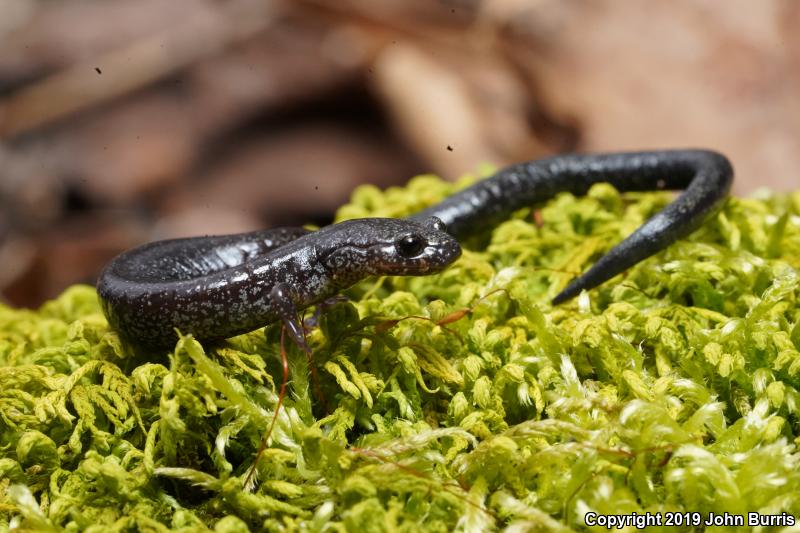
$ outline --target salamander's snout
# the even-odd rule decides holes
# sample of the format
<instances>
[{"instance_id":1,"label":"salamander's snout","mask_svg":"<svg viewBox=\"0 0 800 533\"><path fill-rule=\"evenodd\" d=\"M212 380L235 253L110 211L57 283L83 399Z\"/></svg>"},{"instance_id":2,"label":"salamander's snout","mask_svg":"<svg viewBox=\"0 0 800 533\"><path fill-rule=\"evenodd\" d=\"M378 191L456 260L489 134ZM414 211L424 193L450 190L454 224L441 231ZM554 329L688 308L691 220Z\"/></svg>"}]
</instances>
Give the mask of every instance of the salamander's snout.
<instances>
[{"instance_id":1,"label":"salamander's snout","mask_svg":"<svg viewBox=\"0 0 800 533\"><path fill-rule=\"evenodd\" d=\"M375 270L374 274L383 275L420 275L439 273L461 256L461 248L457 240L446 232L446 228L442 221L434 216L420 223L403 220L402 227L398 227L392 240L371 250Z\"/></svg>"},{"instance_id":2,"label":"salamander's snout","mask_svg":"<svg viewBox=\"0 0 800 533\"><path fill-rule=\"evenodd\" d=\"M318 244L317 256L332 278L341 284L352 283L369 275L388 275L393 276L434 274L444 270L461 256L461 249L456 239L447 233L441 220L433 217L420 221L405 219L369 218L350 220L324 228L314 234Z\"/></svg>"}]
</instances>

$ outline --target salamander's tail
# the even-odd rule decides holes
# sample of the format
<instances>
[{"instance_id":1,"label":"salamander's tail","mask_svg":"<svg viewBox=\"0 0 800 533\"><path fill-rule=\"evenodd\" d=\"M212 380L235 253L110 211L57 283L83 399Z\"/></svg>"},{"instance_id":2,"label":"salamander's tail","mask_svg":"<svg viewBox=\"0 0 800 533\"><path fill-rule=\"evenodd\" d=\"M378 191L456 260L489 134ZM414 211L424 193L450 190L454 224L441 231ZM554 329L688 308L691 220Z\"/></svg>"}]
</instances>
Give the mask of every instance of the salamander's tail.
<instances>
[{"instance_id":1,"label":"salamander's tail","mask_svg":"<svg viewBox=\"0 0 800 533\"><path fill-rule=\"evenodd\" d=\"M552 300L557 305L576 296L583 290L592 289L648 257L664 249L677 240L693 232L712 214L718 210L725 201L733 179L733 170L728 160L716 152L701 150L686 150L671 153L670 172L685 174L689 182L683 193L671 203L597 261L588 271L574 280Z\"/></svg>"}]
</instances>

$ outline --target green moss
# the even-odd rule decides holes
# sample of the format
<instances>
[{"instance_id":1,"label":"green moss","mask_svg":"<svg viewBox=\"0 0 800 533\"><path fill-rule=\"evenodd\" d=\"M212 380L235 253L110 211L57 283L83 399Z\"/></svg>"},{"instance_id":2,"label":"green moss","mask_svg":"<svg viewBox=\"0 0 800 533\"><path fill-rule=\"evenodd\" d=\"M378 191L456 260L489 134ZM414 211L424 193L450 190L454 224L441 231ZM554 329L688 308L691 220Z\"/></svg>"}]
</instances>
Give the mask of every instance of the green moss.
<instances>
[{"instance_id":1,"label":"green moss","mask_svg":"<svg viewBox=\"0 0 800 533\"><path fill-rule=\"evenodd\" d=\"M349 300L327 311L309 338L314 354L315 384L304 354L289 346L291 385L252 492L241 485L275 405L281 377L278 324L211 347L183 337L172 354L135 354L108 329L91 287L73 287L35 312L0 307L0 531L16 526L39 530L308 530L430 530L519 528L550 530L583 529L586 512L619 514L651 511L800 513L800 299L800 194L733 200L700 231L579 299L554 309L548 302L566 283L668 201L669 194L618 194L611 186L597 185L585 199L563 194L542 207L539 228L525 209L487 236L477 237L454 267L435 277L368 280L348 291ZM360 188L338 217L401 216L438 200L460 186L421 176L402 189Z\"/></svg>"}]
</instances>

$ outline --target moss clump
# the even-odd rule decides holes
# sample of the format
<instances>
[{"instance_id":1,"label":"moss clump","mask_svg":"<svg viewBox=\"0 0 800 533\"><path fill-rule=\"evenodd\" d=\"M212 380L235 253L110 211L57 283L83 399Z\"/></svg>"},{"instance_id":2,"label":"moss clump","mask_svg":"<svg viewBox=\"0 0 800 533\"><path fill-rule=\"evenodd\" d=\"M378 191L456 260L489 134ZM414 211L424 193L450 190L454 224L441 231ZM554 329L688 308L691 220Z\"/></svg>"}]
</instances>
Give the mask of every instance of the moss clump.
<instances>
[{"instance_id":1,"label":"moss clump","mask_svg":"<svg viewBox=\"0 0 800 533\"><path fill-rule=\"evenodd\" d=\"M481 239L450 269L435 277L368 280L348 291L349 300L325 311L310 337L317 385L304 355L290 345L290 391L259 469L256 490L244 491L241 484L275 406L280 375L278 324L205 348L191 338L182 338L172 353L135 354L108 329L91 287L73 287L35 312L0 307L0 531L16 526L39 530L339 530L498 529L509 525L546 530L583 529L585 513L674 512L800 514L800 301L797 296L800 261L800 194L732 201L698 232L579 299L554 309L548 301L565 283L670 200L668 194L621 194L602 184L580 199L563 194L540 209L538 226L526 209ZM460 186L421 176L402 189L360 188L339 217L401 216L438 200Z\"/></svg>"}]
</instances>

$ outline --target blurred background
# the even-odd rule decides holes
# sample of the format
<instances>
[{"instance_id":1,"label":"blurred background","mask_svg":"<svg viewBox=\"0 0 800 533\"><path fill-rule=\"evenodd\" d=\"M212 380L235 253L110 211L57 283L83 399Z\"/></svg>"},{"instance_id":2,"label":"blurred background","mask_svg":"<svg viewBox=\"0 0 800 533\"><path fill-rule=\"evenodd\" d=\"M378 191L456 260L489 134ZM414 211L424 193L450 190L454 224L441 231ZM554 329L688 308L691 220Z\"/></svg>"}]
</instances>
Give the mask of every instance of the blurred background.
<instances>
[{"instance_id":1,"label":"blurred background","mask_svg":"<svg viewBox=\"0 0 800 533\"><path fill-rule=\"evenodd\" d=\"M451 180L486 163L500 165L566 151L593 151L700 146L721 150L733 160L737 173L736 194L748 194L760 186L784 191L800 187L800 2L793 0L493 0L69 0L0 0L0 300L17 306L35 306L76 282L93 283L102 265L116 253L149 240L311 222L324 225L357 184L400 185L417 173L433 172Z\"/></svg>"}]
</instances>

